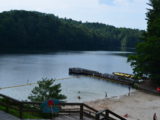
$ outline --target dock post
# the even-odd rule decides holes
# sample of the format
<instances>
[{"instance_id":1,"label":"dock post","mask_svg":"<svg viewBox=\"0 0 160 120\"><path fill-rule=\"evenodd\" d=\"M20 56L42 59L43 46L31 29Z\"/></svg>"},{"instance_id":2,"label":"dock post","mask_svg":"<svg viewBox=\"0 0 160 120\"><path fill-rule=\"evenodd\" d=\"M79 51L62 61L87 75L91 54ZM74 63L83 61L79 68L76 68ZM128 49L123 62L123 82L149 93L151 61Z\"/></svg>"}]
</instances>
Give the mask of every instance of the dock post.
<instances>
[{"instance_id":1,"label":"dock post","mask_svg":"<svg viewBox=\"0 0 160 120\"><path fill-rule=\"evenodd\" d=\"M9 112L9 100L7 99L5 100L6 108L6 112Z\"/></svg>"},{"instance_id":2,"label":"dock post","mask_svg":"<svg viewBox=\"0 0 160 120\"><path fill-rule=\"evenodd\" d=\"M105 118L108 119L109 117L109 113L107 109L105 112Z\"/></svg>"},{"instance_id":3,"label":"dock post","mask_svg":"<svg viewBox=\"0 0 160 120\"><path fill-rule=\"evenodd\" d=\"M96 114L96 120L99 120L100 117L99 114Z\"/></svg>"},{"instance_id":4,"label":"dock post","mask_svg":"<svg viewBox=\"0 0 160 120\"><path fill-rule=\"evenodd\" d=\"M19 103L19 116L21 120L23 117L23 104L21 103Z\"/></svg>"},{"instance_id":5,"label":"dock post","mask_svg":"<svg viewBox=\"0 0 160 120\"><path fill-rule=\"evenodd\" d=\"M80 107L80 120L83 120L83 104L81 104Z\"/></svg>"}]
</instances>

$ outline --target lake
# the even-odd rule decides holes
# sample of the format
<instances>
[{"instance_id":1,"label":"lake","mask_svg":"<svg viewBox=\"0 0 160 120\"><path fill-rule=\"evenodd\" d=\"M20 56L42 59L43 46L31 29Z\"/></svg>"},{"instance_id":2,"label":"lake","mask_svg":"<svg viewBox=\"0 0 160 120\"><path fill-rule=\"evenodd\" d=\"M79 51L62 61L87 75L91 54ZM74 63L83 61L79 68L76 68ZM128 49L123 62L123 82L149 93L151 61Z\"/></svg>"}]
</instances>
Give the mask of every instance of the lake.
<instances>
[{"instance_id":1,"label":"lake","mask_svg":"<svg viewBox=\"0 0 160 120\"><path fill-rule=\"evenodd\" d=\"M0 88L11 86L19 85L28 83L32 83L42 79L46 77L49 78L53 78L57 79L60 78L73 77L68 75L68 71L70 67L79 67L93 70L105 73L119 72L132 73L132 70L129 63L127 63L127 59L126 55L130 52L110 51L77 51L75 52L70 51L66 52L58 52L43 54L6 54L0 55ZM88 101L105 98L105 94L107 91L107 96L110 97L123 95L128 93L128 87L124 85L114 83L98 79L86 77L77 77L75 78L65 79L61 80L57 80L56 83L61 83L62 87L62 93L68 97L67 100L69 102L81 102ZM32 89L36 85L31 85L33 86L17 87L15 88L1 89L0 92L1 93L5 94L20 100L26 100ZM76 96L81 96L80 101Z\"/></svg>"}]
</instances>

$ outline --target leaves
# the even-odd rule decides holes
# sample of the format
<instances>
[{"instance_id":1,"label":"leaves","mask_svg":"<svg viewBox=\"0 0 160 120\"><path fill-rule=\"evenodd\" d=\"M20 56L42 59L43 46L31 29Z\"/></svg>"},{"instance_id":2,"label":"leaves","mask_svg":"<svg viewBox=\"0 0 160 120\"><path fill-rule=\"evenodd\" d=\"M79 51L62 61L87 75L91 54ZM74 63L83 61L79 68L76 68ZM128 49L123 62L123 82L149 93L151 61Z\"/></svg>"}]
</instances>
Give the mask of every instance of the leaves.
<instances>
[{"instance_id":1,"label":"leaves","mask_svg":"<svg viewBox=\"0 0 160 120\"><path fill-rule=\"evenodd\" d=\"M41 102L46 100L53 99L53 98L63 100L61 99L66 99L66 96L62 94L61 93L61 86L62 85L58 84L53 85L55 81L56 80L52 79L43 78L42 80L37 82L38 84L39 85L35 87L35 89L34 87L30 96L28 96L28 100L29 99L34 102Z\"/></svg>"},{"instance_id":2,"label":"leaves","mask_svg":"<svg viewBox=\"0 0 160 120\"><path fill-rule=\"evenodd\" d=\"M148 25L147 30L145 34L143 34L143 42L139 43L136 50L137 51L136 55L130 56L128 60L129 61L131 62L131 66L133 67L134 73L138 76L146 76L150 79L152 79L153 83L157 84L155 85L160 85L160 69L159 71L160 65L160 5L160 1L158 0L150 0L150 1L149 5L153 8L151 9L149 9L147 15Z\"/></svg>"}]
</instances>

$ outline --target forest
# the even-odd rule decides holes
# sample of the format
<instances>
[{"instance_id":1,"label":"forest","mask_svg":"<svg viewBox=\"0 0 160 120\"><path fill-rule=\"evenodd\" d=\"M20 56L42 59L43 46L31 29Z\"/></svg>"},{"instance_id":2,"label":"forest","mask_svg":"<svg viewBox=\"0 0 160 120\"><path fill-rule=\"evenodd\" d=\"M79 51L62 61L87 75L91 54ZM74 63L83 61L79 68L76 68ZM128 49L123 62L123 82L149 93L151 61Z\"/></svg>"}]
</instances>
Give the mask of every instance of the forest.
<instances>
[{"instance_id":1,"label":"forest","mask_svg":"<svg viewBox=\"0 0 160 120\"><path fill-rule=\"evenodd\" d=\"M100 23L93 23L77 21L70 19L64 18L60 18L52 14L47 14L34 11L16 10L9 11L5 11L0 14L0 53L13 52L17 52L40 51L48 51L71 50L119 50L134 49L137 43L141 40L140 38L144 31L142 30L126 28L117 28L113 26Z\"/></svg>"}]
</instances>

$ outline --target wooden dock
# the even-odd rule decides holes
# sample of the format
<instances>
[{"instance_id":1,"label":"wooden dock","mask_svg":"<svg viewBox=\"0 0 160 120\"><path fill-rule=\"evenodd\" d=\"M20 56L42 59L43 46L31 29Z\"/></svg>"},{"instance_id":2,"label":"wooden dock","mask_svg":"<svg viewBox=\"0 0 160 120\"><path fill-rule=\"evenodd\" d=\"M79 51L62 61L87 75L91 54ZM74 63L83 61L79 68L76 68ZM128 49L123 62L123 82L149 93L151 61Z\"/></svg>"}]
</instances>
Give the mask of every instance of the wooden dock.
<instances>
[{"instance_id":1,"label":"wooden dock","mask_svg":"<svg viewBox=\"0 0 160 120\"><path fill-rule=\"evenodd\" d=\"M112 74L105 73L101 73L96 71L80 68L69 68L69 74L72 75L83 75L87 76L94 77L102 79L109 80L119 83L130 85L134 84L134 83L138 82L137 80L130 78L125 77Z\"/></svg>"}]
</instances>

